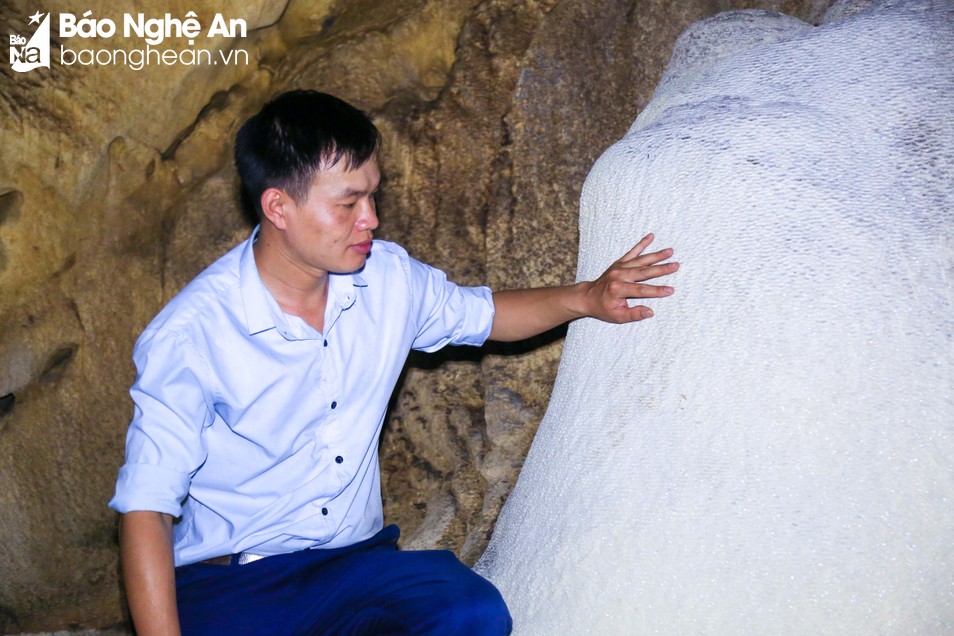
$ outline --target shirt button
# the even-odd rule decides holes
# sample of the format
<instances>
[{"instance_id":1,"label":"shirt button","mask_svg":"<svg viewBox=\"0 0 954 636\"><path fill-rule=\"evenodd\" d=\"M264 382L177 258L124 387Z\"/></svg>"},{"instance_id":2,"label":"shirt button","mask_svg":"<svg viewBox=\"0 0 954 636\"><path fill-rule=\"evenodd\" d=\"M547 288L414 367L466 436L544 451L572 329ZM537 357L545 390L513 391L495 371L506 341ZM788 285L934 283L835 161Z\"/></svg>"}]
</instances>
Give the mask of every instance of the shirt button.
<instances>
[{"instance_id":1,"label":"shirt button","mask_svg":"<svg viewBox=\"0 0 954 636\"><path fill-rule=\"evenodd\" d=\"M333 409L336 409L337 405L337 402L335 401L333 401L330 406L332 410Z\"/></svg>"},{"instance_id":2,"label":"shirt button","mask_svg":"<svg viewBox=\"0 0 954 636\"><path fill-rule=\"evenodd\" d=\"M328 509L326 508L322 508L321 513L322 511L322 515L328 515Z\"/></svg>"},{"instance_id":3,"label":"shirt button","mask_svg":"<svg viewBox=\"0 0 954 636\"><path fill-rule=\"evenodd\" d=\"M335 458L335 462L339 464L343 463L344 460L342 456L338 456Z\"/></svg>"},{"instance_id":4,"label":"shirt button","mask_svg":"<svg viewBox=\"0 0 954 636\"><path fill-rule=\"evenodd\" d=\"M323 346L326 347L328 346L328 341L326 338L323 342Z\"/></svg>"}]
</instances>

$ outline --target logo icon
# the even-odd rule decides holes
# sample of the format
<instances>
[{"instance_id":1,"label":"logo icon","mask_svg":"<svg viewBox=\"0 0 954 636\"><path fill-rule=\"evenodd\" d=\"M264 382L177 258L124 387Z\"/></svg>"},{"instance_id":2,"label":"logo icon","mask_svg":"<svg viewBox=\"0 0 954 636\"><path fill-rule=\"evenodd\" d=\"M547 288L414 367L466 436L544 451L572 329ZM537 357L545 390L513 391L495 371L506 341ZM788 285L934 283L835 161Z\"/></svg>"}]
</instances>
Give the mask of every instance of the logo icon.
<instances>
[{"instance_id":1,"label":"logo icon","mask_svg":"<svg viewBox=\"0 0 954 636\"><path fill-rule=\"evenodd\" d=\"M26 37L16 34L10 35L10 64L12 69L17 72L27 72L39 67L50 68L50 13L45 14L39 11L30 17L29 25L38 24L37 28L28 41Z\"/></svg>"}]
</instances>

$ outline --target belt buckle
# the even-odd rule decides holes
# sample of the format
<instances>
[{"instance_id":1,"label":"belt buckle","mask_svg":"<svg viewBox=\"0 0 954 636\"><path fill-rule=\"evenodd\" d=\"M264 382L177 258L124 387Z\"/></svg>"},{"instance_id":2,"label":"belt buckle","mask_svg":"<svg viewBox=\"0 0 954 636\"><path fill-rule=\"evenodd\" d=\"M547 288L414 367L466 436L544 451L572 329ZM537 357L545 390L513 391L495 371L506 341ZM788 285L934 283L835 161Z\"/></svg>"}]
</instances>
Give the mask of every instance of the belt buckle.
<instances>
[{"instance_id":1,"label":"belt buckle","mask_svg":"<svg viewBox=\"0 0 954 636\"><path fill-rule=\"evenodd\" d=\"M214 557L204 560L198 563L210 565L228 566L233 565L244 565L264 558L265 556L242 552L242 553Z\"/></svg>"},{"instance_id":2,"label":"belt buckle","mask_svg":"<svg viewBox=\"0 0 954 636\"><path fill-rule=\"evenodd\" d=\"M240 565L245 565L259 560L265 557L262 555L258 555L244 552L239 554L234 558L234 562Z\"/></svg>"}]
</instances>

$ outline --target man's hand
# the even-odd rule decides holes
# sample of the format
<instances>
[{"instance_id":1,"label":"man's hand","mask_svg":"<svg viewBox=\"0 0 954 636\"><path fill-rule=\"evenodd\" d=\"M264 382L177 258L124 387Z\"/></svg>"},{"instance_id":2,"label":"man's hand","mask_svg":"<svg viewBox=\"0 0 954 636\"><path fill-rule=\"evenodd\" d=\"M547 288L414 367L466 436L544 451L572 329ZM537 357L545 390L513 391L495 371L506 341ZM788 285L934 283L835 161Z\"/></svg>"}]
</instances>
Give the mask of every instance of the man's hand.
<instances>
[{"instance_id":1,"label":"man's hand","mask_svg":"<svg viewBox=\"0 0 954 636\"><path fill-rule=\"evenodd\" d=\"M674 292L673 287L649 285L644 282L678 271L679 264L674 262L666 263L661 262L673 256L673 248L668 248L648 254L643 253L655 237L650 233L636 244L628 253L614 263L596 280L585 284L589 287L586 292L588 304L585 315L608 322L621 323L636 321L652 317L653 313L650 308L640 305L630 307L627 300L666 297Z\"/></svg>"},{"instance_id":2,"label":"man's hand","mask_svg":"<svg viewBox=\"0 0 954 636\"><path fill-rule=\"evenodd\" d=\"M674 254L671 248L643 254L655 237L649 233L626 254L612 265L596 280L560 287L511 290L494 293L495 315L490 340L513 341L531 337L571 320L582 317L594 317L608 322L625 323L652 317L653 313L649 308L641 305L630 307L627 301L631 299L657 298L672 295L673 287L651 285L644 282L678 271L679 263L663 263Z\"/></svg>"}]
</instances>

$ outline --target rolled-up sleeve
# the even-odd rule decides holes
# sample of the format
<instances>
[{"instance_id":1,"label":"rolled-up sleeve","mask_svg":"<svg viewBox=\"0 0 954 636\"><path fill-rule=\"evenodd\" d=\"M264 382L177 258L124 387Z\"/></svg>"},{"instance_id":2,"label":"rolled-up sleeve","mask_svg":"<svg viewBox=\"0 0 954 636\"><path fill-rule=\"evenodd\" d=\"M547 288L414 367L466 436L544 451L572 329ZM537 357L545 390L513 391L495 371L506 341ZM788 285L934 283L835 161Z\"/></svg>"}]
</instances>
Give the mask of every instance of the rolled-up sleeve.
<instances>
[{"instance_id":1,"label":"rolled-up sleeve","mask_svg":"<svg viewBox=\"0 0 954 636\"><path fill-rule=\"evenodd\" d=\"M417 310L417 334L412 348L425 351L435 351L447 345L482 345L489 336L493 322L494 308L491 290L486 287L463 287L449 281L443 272L411 258L409 262L412 290Z\"/></svg>"},{"instance_id":2,"label":"rolled-up sleeve","mask_svg":"<svg viewBox=\"0 0 954 636\"><path fill-rule=\"evenodd\" d=\"M204 446L202 432L215 418L208 365L188 339L180 335L145 332L137 343L134 355L138 377L130 391L134 404L134 415L127 434L125 463L120 469L114 497L108 506L121 513L137 510L159 511L177 517L181 515L181 505L189 490L192 476L205 460L207 452Z\"/></svg>"}]
</instances>

